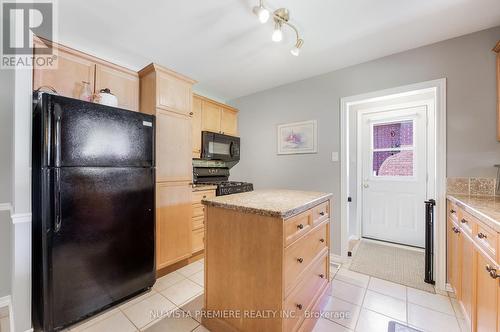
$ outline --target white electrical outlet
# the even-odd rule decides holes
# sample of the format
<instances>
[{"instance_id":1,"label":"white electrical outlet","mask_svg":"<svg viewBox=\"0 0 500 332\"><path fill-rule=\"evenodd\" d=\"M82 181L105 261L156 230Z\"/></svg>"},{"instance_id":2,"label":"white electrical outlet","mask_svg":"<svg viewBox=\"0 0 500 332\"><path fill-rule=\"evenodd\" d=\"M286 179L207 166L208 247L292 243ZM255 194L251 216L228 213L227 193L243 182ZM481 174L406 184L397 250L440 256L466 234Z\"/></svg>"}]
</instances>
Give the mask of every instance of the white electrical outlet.
<instances>
[{"instance_id":1,"label":"white electrical outlet","mask_svg":"<svg viewBox=\"0 0 500 332\"><path fill-rule=\"evenodd\" d=\"M331 158L332 162L336 162L339 161L339 156L338 152L332 152Z\"/></svg>"}]
</instances>

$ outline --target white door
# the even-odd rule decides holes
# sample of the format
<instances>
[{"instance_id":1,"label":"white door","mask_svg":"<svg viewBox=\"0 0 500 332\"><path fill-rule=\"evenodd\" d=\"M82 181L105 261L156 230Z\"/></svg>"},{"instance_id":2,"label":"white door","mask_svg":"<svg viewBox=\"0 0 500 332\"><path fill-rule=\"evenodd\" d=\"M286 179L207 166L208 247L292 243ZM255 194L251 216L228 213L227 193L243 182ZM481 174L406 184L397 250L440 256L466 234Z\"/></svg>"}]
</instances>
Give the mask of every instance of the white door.
<instances>
[{"instance_id":1,"label":"white door","mask_svg":"<svg viewBox=\"0 0 500 332\"><path fill-rule=\"evenodd\" d=\"M426 199L427 185L427 106L416 107L373 113L363 114L361 118L362 180L362 233L363 237L419 247L425 247L425 214L424 203Z\"/></svg>"}]
</instances>

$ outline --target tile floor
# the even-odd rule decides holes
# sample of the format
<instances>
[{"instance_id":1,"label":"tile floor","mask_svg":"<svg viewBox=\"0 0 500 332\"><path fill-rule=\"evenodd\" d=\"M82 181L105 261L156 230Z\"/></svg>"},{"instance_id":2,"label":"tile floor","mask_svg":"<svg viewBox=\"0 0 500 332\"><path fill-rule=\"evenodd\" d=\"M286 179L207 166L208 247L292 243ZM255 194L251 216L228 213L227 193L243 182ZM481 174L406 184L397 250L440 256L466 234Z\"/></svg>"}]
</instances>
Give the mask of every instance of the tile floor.
<instances>
[{"instance_id":1,"label":"tile floor","mask_svg":"<svg viewBox=\"0 0 500 332\"><path fill-rule=\"evenodd\" d=\"M354 272L341 267L334 275L332 285L333 290L325 309L324 317L320 319L314 328L314 332L356 331L361 332L387 332L388 321L396 321L422 331L430 331L465 332L465 322L455 300L446 295L432 294ZM70 331L99 332L120 331L135 331L204 332L209 331L199 324L200 319L194 314L202 308L204 284L203 277L203 260L191 264L159 279L151 291L131 300L96 317L70 328Z\"/></svg>"}]
</instances>

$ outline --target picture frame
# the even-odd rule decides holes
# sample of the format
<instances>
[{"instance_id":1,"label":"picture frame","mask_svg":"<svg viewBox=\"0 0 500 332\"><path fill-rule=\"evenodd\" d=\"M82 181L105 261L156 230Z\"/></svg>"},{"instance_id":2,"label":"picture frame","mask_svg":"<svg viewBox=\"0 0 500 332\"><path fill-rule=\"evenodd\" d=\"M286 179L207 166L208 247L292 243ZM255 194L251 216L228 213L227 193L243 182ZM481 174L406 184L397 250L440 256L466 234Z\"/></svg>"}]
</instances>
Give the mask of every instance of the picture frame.
<instances>
[{"instance_id":1,"label":"picture frame","mask_svg":"<svg viewBox=\"0 0 500 332\"><path fill-rule=\"evenodd\" d=\"M277 155L306 154L317 153L317 120L310 120L308 121L297 122L277 125Z\"/></svg>"}]
</instances>

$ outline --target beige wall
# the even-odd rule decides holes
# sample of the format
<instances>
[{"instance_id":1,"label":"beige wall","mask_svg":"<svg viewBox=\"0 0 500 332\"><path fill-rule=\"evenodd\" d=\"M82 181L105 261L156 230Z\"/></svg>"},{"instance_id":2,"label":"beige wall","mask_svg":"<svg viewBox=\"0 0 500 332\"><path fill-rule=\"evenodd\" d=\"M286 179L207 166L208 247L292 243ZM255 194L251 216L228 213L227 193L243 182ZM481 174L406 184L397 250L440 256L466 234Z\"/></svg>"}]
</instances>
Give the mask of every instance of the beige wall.
<instances>
[{"instance_id":1,"label":"beige wall","mask_svg":"<svg viewBox=\"0 0 500 332\"><path fill-rule=\"evenodd\" d=\"M228 102L240 109L241 161L232 171L231 179L251 181L258 188L284 188L327 191L333 193L335 201L340 201L340 162L331 162L331 152L340 150L340 137L339 116L340 98L435 79L447 77L447 176L495 176L493 164L500 163L500 145L496 140L496 99L495 54L490 50L500 38L500 27L490 29L397 54L268 90ZM317 154L280 156L276 155L276 124L310 119L318 119L319 150ZM332 232L333 253L340 253L340 209L334 209L334 226Z\"/></svg>"}]
</instances>

